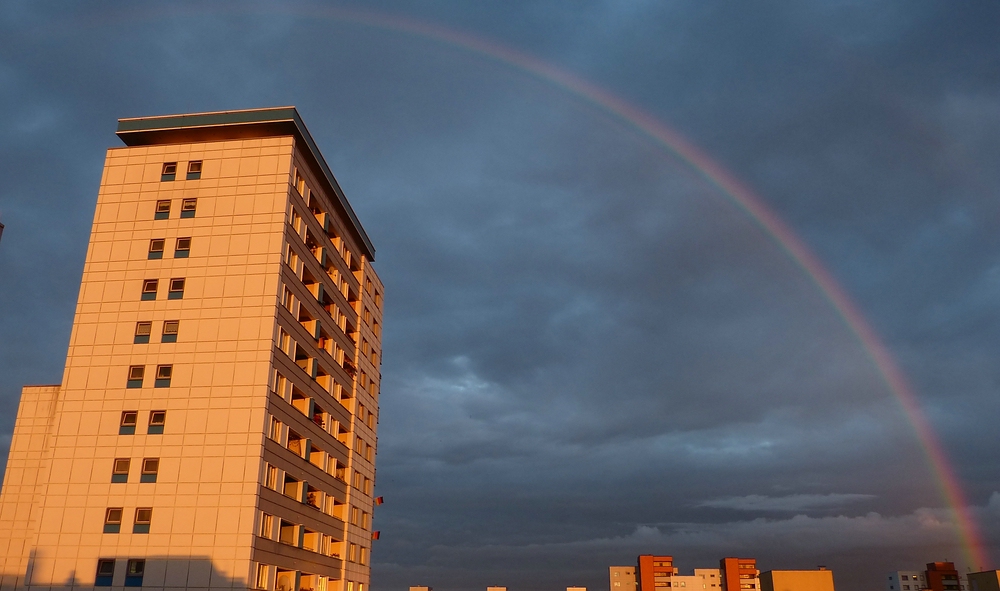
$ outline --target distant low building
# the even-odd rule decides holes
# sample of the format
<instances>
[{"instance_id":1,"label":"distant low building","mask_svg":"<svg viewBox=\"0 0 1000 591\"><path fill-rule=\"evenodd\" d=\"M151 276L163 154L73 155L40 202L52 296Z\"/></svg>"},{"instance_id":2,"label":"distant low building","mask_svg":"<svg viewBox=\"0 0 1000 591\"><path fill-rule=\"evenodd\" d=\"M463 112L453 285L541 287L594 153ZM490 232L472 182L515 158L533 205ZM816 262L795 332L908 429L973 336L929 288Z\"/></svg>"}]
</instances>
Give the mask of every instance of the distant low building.
<instances>
[{"instance_id":1,"label":"distant low building","mask_svg":"<svg viewBox=\"0 0 1000 591\"><path fill-rule=\"evenodd\" d=\"M660 589L671 587L672 576L678 571L673 565L672 556L650 555L640 555L637 562L636 575L638 586L638 591L656 591Z\"/></svg>"},{"instance_id":2,"label":"distant low building","mask_svg":"<svg viewBox=\"0 0 1000 591\"><path fill-rule=\"evenodd\" d=\"M689 591L720 591L722 585L721 578L720 569L694 569L693 575L681 575L675 574L672 578L672 587L685 589Z\"/></svg>"},{"instance_id":3,"label":"distant low building","mask_svg":"<svg viewBox=\"0 0 1000 591\"><path fill-rule=\"evenodd\" d=\"M952 562L944 561L940 562L926 563L926 571L894 571L889 574L886 581L886 591L969 591L969 584L965 576L959 573Z\"/></svg>"},{"instance_id":4,"label":"distant low building","mask_svg":"<svg viewBox=\"0 0 1000 591\"><path fill-rule=\"evenodd\" d=\"M587 591L587 589L588 588L584 587L571 586L566 588L566 591Z\"/></svg>"},{"instance_id":5,"label":"distant low building","mask_svg":"<svg viewBox=\"0 0 1000 591\"><path fill-rule=\"evenodd\" d=\"M927 588L925 573L922 571L894 571L888 575L887 586L886 591L919 591Z\"/></svg>"},{"instance_id":6,"label":"distant low building","mask_svg":"<svg viewBox=\"0 0 1000 591\"><path fill-rule=\"evenodd\" d=\"M969 591L1000 591L1000 570L985 571L967 574L967 578Z\"/></svg>"},{"instance_id":7,"label":"distant low building","mask_svg":"<svg viewBox=\"0 0 1000 591\"><path fill-rule=\"evenodd\" d=\"M408 591L433 591L433 588L429 586L410 586Z\"/></svg>"},{"instance_id":8,"label":"distant low building","mask_svg":"<svg viewBox=\"0 0 1000 591\"><path fill-rule=\"evenodd\" d=\"M505 586L488 586L486 591L507 591L507 587Z\"/></svg>"},{"instance_id":9,"label":"distant low building","mask_svg":"<svg viewBox=\"0 0 1000 591\"><path fill-rule=\"evenodd\" d=\"M609 591L637 591L636 566L609 566Z\"/></svg>"},{"instance_id":10,"label":"distant low building","mask_svg":"<svg viewBox=\"0 0 1000 591\"><path fill-rule=\"evenodd\" d=\"M759 571L756 566L756 560L752 558L744 558L728 557L720 560L720 578L723 591L755 591L760 589Z\"/></svg>"},{"instance_id":11,"label":"distant low building","mask_svg":"<svg viewBox=\"0 0 1000 591\"><path fill-rule=\"evenodd\" d=\"M760 587L763 591L835 591L833 572L822 567L816 570L774 570L761 573L759 577Z\"/></svg>"}]
</instances>

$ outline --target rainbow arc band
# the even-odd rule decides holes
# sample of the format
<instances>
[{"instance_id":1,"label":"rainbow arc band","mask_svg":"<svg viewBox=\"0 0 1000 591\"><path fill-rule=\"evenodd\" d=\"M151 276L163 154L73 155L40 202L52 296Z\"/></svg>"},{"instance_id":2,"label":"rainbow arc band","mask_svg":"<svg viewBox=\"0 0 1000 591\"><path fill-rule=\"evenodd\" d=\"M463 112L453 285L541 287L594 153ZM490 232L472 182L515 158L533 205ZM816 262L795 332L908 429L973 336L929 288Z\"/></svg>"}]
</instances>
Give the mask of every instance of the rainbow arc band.
<instances>
[{"instance_id":1,"label":"rainbow arc band","mask_svg":"<svg viewBox=\"0 0 1000 591\"><path fill-rule=\"evenodd\" d=\"M944 500L954 513L961 545L969 565L981 569L990 567L976 523L972 519L960 484L939 441L903 373L873 328L834 277L811 250L788 225L745 185L688 140L656 118L608 91L530 55L495 42L443 27L411 19L371 12L333 8L316 8L308 11L309 17L321 16L420 37L480 55L559 87L607 112L659 145L690 167L748 215L808 276L857 338L899 403L917 435Z\"/></svg>"}]
</instances>

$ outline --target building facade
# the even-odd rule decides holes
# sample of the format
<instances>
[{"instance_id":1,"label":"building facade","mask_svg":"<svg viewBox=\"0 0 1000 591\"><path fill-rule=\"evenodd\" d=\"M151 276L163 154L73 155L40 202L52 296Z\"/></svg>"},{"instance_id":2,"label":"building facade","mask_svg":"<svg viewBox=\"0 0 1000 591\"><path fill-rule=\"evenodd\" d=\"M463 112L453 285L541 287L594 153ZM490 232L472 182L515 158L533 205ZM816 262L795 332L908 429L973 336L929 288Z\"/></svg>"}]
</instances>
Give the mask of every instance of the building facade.
<instances>
[{"instance_id":1,"label":"building facade","mask_svg":"<svg viewBox=\"0 0 1000 591\"><path fill-rule=\"evenodd\" d=\"M636 566L609 566L609 587L610 591L637 591Z\"/></svg>"},{"instance_id":2,"label":"building facade","mask_svg":"<svg viewBox=\"0 0 1000 591\"><path fill-rule=\"evenodd\" d=\"M744 558L728 557L720 560L720 578L723 591L751 591L760 589L759 571L756 565L756 558Z\"/></svg>"},{"instance_id":3,"label":"building facade","mask_svg":"<svg viewBox=\"0 0 1000 591\"><path fill-rule=\"evenodd\" d=\"M966 591L970 588L965 575L960 574L951 562L944 561L940 562L927 563L925 571L894 571L888 574L886 584L886 591Z\"/></svg>"},{"instance_id":4,"label":"building facade","mask_svg":"<svg viewBox=\"0 0 1000 591\"><path fill-rule=\"evenodd\" d=\"M672 578L677 571L673 564L673 556L657 555L639 555L637 559L636 578L639 591L652 591L671 586Z\"/></svg>"},{"instance_id":5,"label":"building facade","mask_svg":"<svg viewBox=\"0 0 1000 591\"><path fill-rule=\"evenodd\" d=\"M832 571L821 567L816 570L778 570L766 571L759 576L762 591L835 591L834 580Z\"/></svg>"},{"instance_id":6,"label":"building facade","mask_svg":"<svg viewBox=\"0 0 1000 591\"><path fill-rule=\"evenodd\" d=\"M372 268L374 248L294 107L119 120L118 133L126 146L107 151L62 384L23 389L0 500L0 551L3 589L90 587L367 591L371 553L383 287Z\"/></svg>"},{"instance_id":7,"label":"building facade","mask_svg":"<svg viewBox=\"0 0 1000 591\"><path fill-rule=\"evenodd\" d=\"M1000 569L967 574L968 584L969 591L1000 591Z\"/></svg>"},{"instance_id":8,"label":"building facade","mask_svg":"<svg viewBox=\"0 0 1000 591\"><path fill-rule=\"evenodd\" d=\"M692 575L682 575L676 574L672 576L672 587L677 588L682 588L697 591L719 591L721 583L720 569L699 569L695 568Z\"/></svg>"}]
</instances>

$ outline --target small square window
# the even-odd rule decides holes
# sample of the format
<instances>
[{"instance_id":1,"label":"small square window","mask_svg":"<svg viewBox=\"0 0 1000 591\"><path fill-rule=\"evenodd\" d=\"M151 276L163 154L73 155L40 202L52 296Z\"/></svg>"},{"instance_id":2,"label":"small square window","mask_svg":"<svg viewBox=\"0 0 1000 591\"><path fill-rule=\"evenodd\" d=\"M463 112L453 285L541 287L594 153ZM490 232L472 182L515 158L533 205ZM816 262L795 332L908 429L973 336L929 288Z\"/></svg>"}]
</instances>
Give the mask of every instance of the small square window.
<instances>
[{"instance_id":1,"label":"small square window","mask_svg":"<svg viewBox=\"0 0 1000 591\"><path fill-rule=\"evenodd\" d=\"M157 478L159 459L157 458L145 458L142 464L142 468L140 480L141 483L155 483Z\"/></svg>"},{"instance_id":2,"label":"small square window","mask_svg":"<svg viewBox=\"0 0 1000 591\"><path fill-rule=\"evenodd\" d=\"M141 559L129 559L127 563L126 574L124 585L126 587L141 587L144 573L145 560Z\"/></svg>"},{"instance_id":3,"label":"small square window","mask_svg":"<svg viewBox=\"0 0 1000 591\"><path fill-rule=\"evenodd\" d=\"M141 299L144 300L155 300L158 288L158 279L147 279L143 281Z\"/></svg>"},{"instance_id":4,"label":"small square window","mask_svg":"<svg viewBox=\"0 0 1000 591\"><path fill-rule=\"evenodd\" d=\"M150 242L148 254L147 259L162 259L164 250L165 240L163 239L152 239Z\"/></svg>"},{"instance_id":5,"label":"small square window","mask_svg":"<svg viewBox=\"0 0 1000 591\"><path fill-rule=\"evenodd\" d=\"M196 198L183 199L182 204L180 218L193 218L195 215L197 200Z\"/></svg>"},{"instance_id":6,"label":"small square window","mask_svg":"<svg viewBox=\"0 0 1000 591\"><path fill-rule=\"evenodd\" d=\"M161 181L174 181L176 176L177 164L176 162L168 162L163 164L161 174Z\"/></svg>"},{"instance_id":7,"label":"small square window","mask_svg":"<svg viewBox=\"0 0 1000 591\"><path fill-rule=\"evenodd\" d=\"M140 365L136 365L128 367L128 373L127 388L141 388L143 384L144 374L144 366Z\"/></svg>"},{"instance_id":8,"label":"small square window","mask_svg":"<svg viewBox=\"0 0 1000 591\"><path fill-rule=\"evenodd\" d=\"M183 298L185 282L185 278L174 278L170 280L168 294L168 299L179 299Z\"/></svg>"},{"instance_id":9,"label":"small square window","mask_svg":"<svg viewBox=\"0 0 1000 591\"><path fill-rule=\"evenodd\" d=\"M174 255L175 258L188 258L190 253L191 243L191 237L183 237L176 240Z\"/></svg>"},{"instance_id":10,"label":"small square window","mask_svg":"<svg viewBox=\"0 0 1000 591\"><path fill-rule=\"evenodd\" d=\"M135 516L132 533L142 533L144 534L149 533L152 513L152 508L137 508L135 512Z\"/></svg>"},{"instance_id":11,"label":"small square window","mask_svg":"<svg viewBox=\"0 0 1000 591\"><path fill-rule=\"evenodd\" d=\"M119 433L121 435L133 435L135 432L137 417L137 411L122 411Z\"/></svg>"},{"instance_id":12,"label":"small square window","mask_svg":"<svg viewBox=\"0 0 1000 591\"><path fill-rule=\"evenodd\" d=\"M119 533L122 519L123 509L119 507L117 508L107 508L103 531L103 533Z\"/></svg>"},{"instance_id":13,"label":"small square window","mask_svg":"<svg viewBox=\"0 0 1000 591\"><path fill-rule=\"evenodd\" d=\"M95 581L95 586L102 587L109 587L112 585L115 563L115 559L98 559Z\"/></svg>"},{"instance_id":14,"label":"small square window","mask_svg":"<svg viewBox=\"0 0 1000 591\"><path fill-rule=\"evenodd\" d=\"M166 343L172 343L177 342L177 337L179 330L179 320L168 320L163 322L163 329L161 338L161 342Z\"/></svg>"},{"instance_id":15,"label":"small square window","mask_svg":"<svg viewBox=\"0 0 1000 591\"><path fill-rule=\"evenodd\" d=\"M154 386L158 388L165 387L169 387L172 374L172 365L158 365L156 369L156 374Z\"/></svg>"},{"instance_id":16,"label":"small square window","mask_svg":"<svg viewBox=\"0 0 1000 591\"><path fill-rule=\"evenodd\" d=\"M114 483L122 483L127 482L130 464L130 458L115 458L113 464L113 470L111 482Z\"/></svg>"},{"instance_id":17,"label":"small square window","mask_svg":"<svg viewBox=\"0 0 1000 591\"><path fill-rule=\"evenodd\" d=\"M199 161L190 161L188 164L187 171L186 180L196 180L201 178L202 168L202 161L198 160Z\"/></svg>"},{"instance_id":18,"label":"small square window","mask_svg":"<svg viewBox=\"0 0 1000 591\"><path fill-rule=\"evenodd\" d=\"M161 219L168 219L171 207L171 200L157 200L156 205L154 219L160 220Z\"/></svg>"},{"instance_id":19,"label":"small square window","mask_svg":"<svg viewBox=\"0 0 1000 591\"><path fill-rule=\"evenodd\" d=\"M149 343L152 324L151 322L137 322L135 331L134 344L144 344Z\"/></svg>"},{"instance_id":20,"label":"small square window","mask_svg":"<svg viewBox=\"0 0 1000 591\"><path fill-rule=\"evenodd\" d=\"M164 430L166 411L150 411L149 423L147 431L148 434L162 434Z\"/></svg>"}]
</instances>

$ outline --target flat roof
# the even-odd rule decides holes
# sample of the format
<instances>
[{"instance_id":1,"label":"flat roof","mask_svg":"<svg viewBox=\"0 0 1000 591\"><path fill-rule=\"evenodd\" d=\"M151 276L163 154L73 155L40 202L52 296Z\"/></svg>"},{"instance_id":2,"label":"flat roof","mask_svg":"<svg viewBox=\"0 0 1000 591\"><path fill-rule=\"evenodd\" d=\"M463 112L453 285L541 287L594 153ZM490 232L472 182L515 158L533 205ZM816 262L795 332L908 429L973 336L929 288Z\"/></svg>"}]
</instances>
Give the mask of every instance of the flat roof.
<instances>
[{"instance_id":1,"label":"flat roof","mask_svg":"<svg viewBox=\"0 0 1000 591\"><path fill-rule=\"evenodd\" d=\"M297 139L299 144L307 147L306 153L323 173L329 190L335 195L344 215L350 220L364 254L374 262L375 249L333 174L294 106L198 113L119 119L116 134L127 146L136 146L201 142L291 135Z\"/></svg>"}]
</instances>

